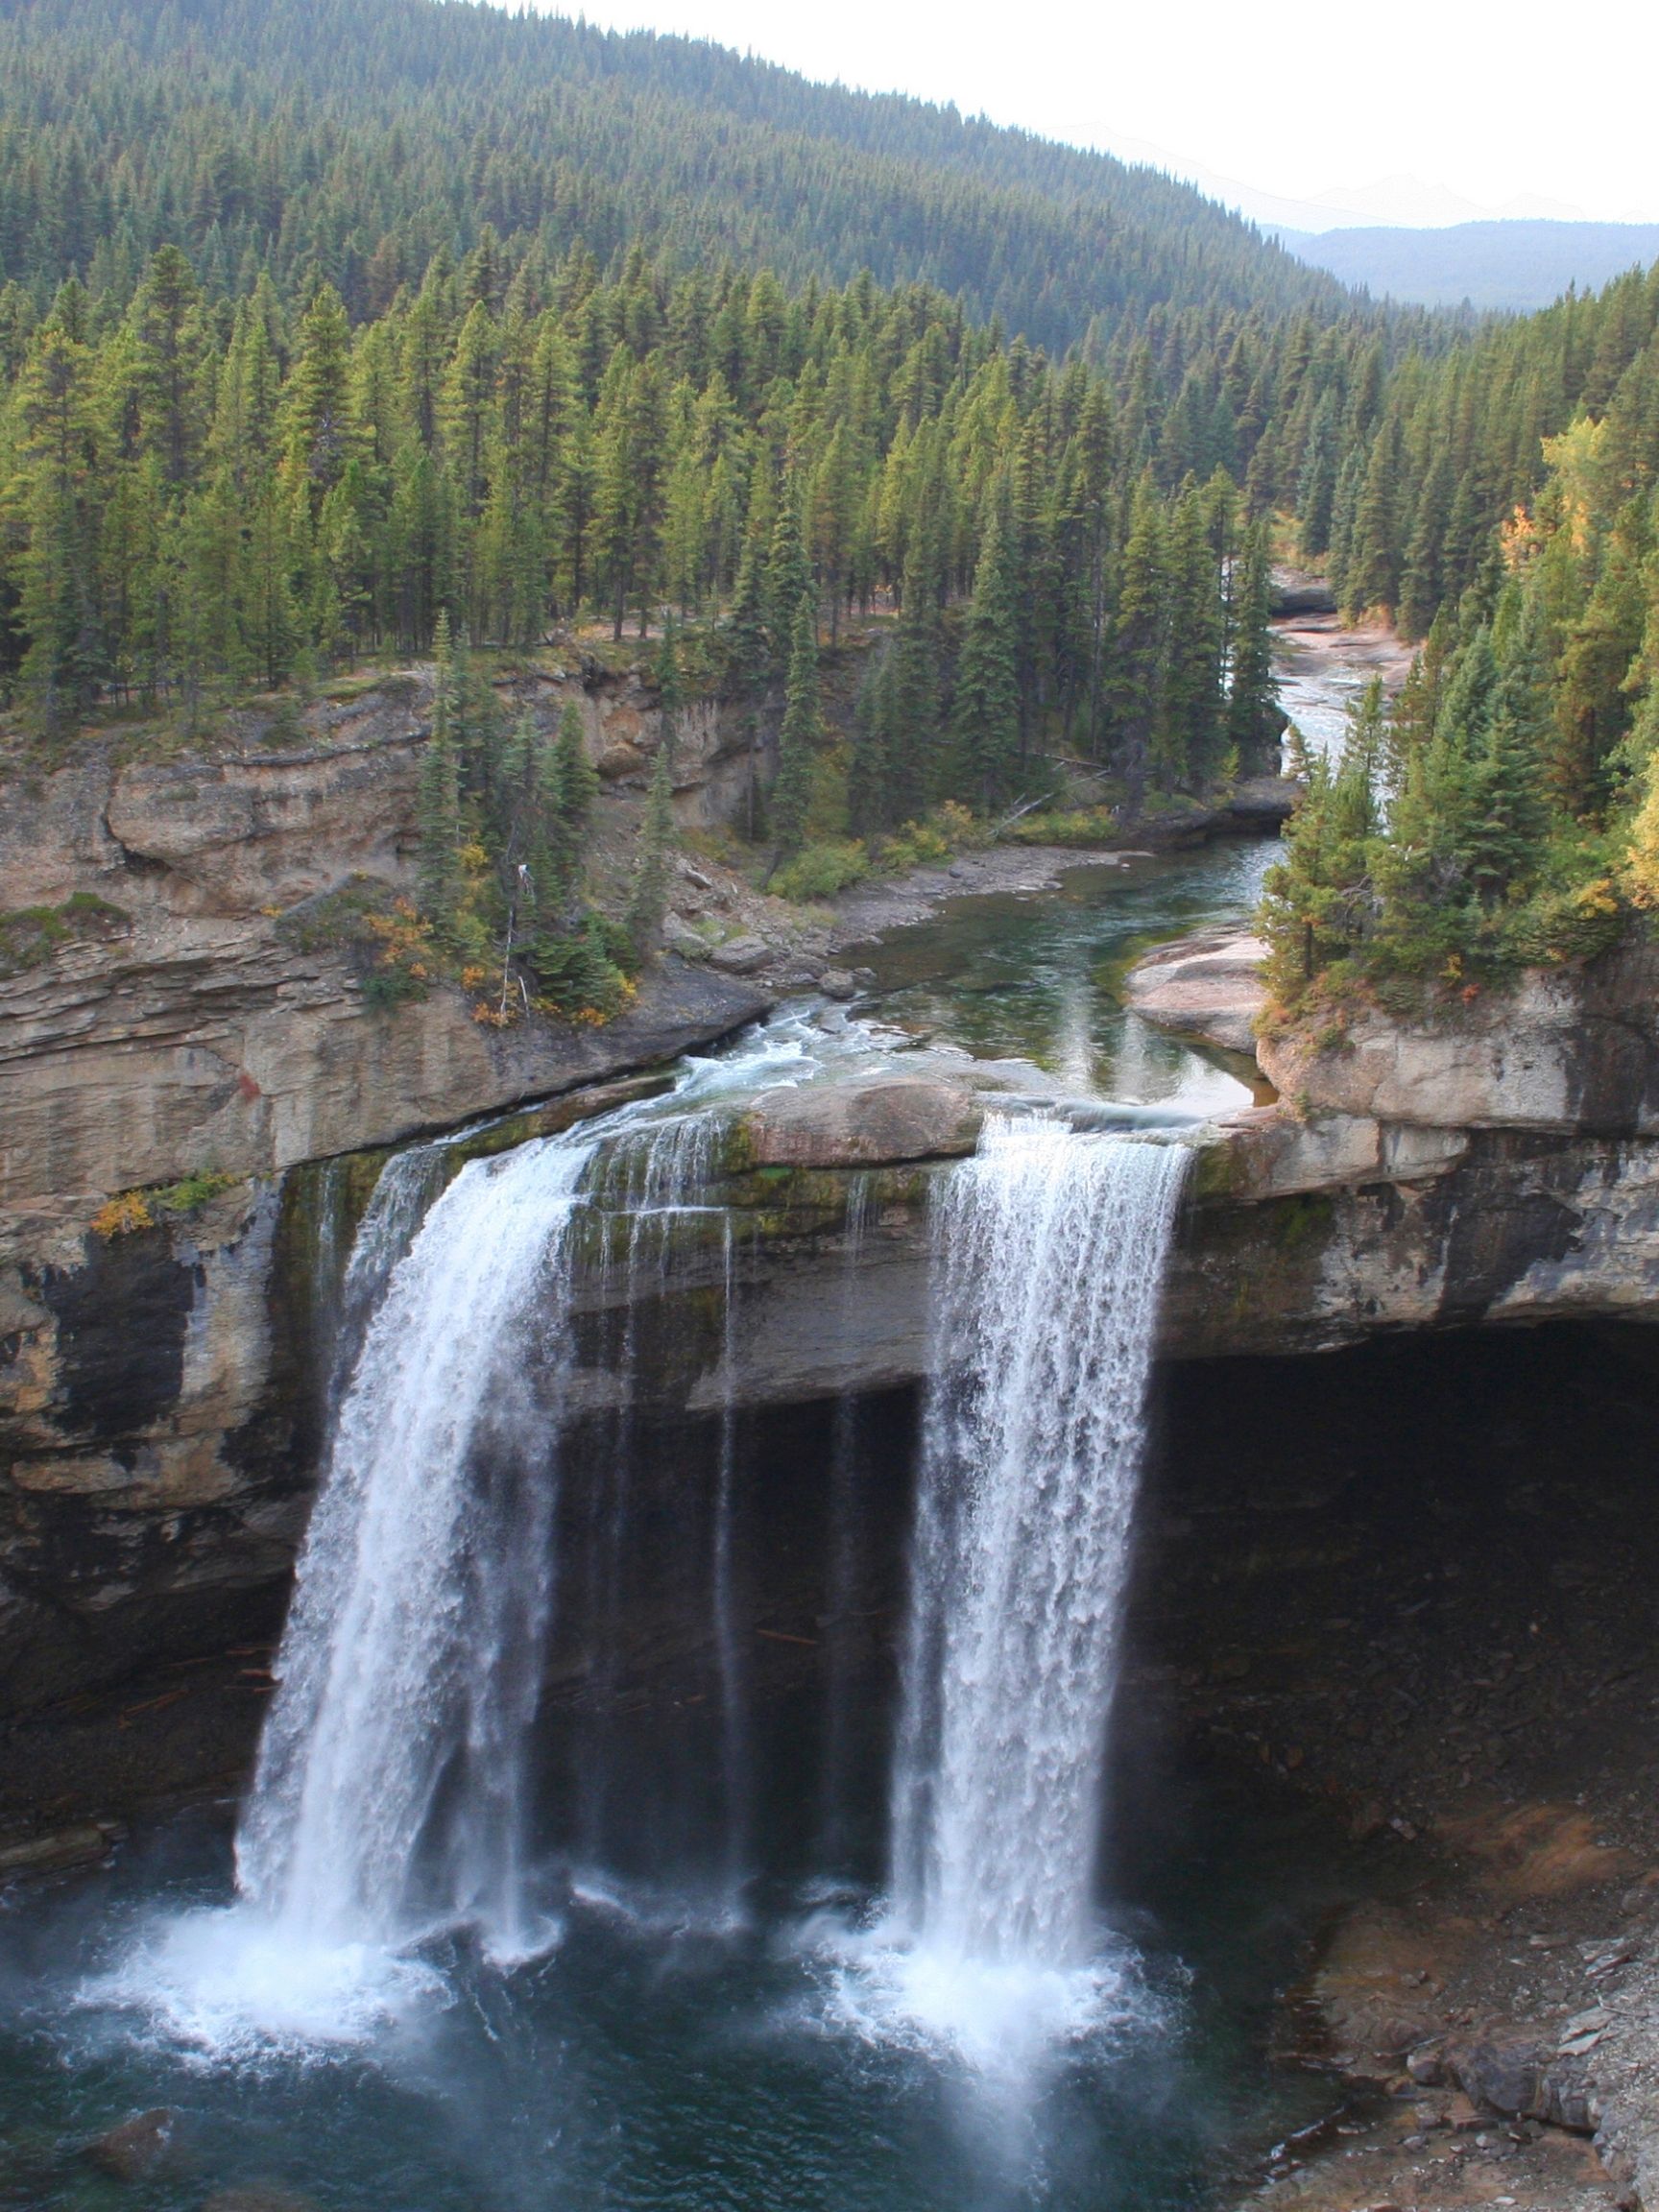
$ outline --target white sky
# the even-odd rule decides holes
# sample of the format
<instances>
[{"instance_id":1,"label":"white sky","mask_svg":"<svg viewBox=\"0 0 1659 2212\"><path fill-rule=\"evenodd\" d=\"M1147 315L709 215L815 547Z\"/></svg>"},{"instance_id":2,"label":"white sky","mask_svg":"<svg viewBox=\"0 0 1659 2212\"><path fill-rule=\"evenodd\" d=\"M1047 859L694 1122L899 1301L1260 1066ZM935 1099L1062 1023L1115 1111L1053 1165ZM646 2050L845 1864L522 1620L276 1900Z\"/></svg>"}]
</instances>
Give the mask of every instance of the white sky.
<instances>
[{"instance_id":1,"label":"white sky","mask_svg":"<svg viewBox=\"0 0 1659 2212\"><path fill-rule=\"evenodd\" d=\"M1308 7L1268 0L816 0L784 8L762 0L584 0L590 22L690 34L753 52L816 78L916 95L1173 169L1268 220L1296 221L1268 198L1324 203L1325 220L1452 221L1490 213L1543 213L1659 222L1659 11L1654 0L1602 0L1579 9L1541 0L1386 0L1381 7ZM532 0L559 13L576 13L578 0Z\"/></svg>"}]
</instances>

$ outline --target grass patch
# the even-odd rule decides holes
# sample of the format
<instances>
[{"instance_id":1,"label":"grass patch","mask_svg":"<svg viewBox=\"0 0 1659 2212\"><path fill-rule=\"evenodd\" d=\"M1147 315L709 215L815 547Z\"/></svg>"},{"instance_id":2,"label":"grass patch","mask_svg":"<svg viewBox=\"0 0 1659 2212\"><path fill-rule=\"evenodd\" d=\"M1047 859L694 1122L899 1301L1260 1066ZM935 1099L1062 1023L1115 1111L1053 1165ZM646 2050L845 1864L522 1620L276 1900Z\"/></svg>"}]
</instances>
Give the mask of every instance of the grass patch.
<instances>
[{"instance_id":1,"label":"grass patch","mask_svg":"<svg viewBox=\"0 0 1659 2212\"><path fill-rule=\"evenodd\" d=\"M58 906L45 905L0 912L0 976L10 976L44 963L64 946L92 941L108 941L125 934L131 926L131 917L125 910L88 892L79 892Z\"/></svg>"}]
</instances>

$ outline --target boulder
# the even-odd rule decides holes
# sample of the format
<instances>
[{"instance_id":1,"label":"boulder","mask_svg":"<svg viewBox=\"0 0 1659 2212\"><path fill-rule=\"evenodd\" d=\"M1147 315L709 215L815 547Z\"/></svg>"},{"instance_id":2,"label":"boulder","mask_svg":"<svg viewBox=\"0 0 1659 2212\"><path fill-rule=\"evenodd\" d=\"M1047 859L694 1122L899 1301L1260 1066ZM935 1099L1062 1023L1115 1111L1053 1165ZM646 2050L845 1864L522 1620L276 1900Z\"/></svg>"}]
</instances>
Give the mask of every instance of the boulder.
<instances>
[{"instance_id":1,"label":"boulder","mask_svg":"<svg viewBox=\"0 0 1659 2212\"><path fill-rule=\"evenodd\" d=\"M762 939L753 934L745 933L714 948L709 956L714 967L730 974L748 975L763 966L773 957L773 948Z\"/></svg>"},{"instance_id":2,"label":"boulder","mask_svg":"<svg viewBox=\"0 0 1659 2212\"><path fill-rule=\"evenodd\" d=\"M163 2163L172 2148L178 2115L168 2108L154 2108L116 2126L86 2146L86 2157L103 2172L122 2181L135 2182L147 2178Z\"/></svg>"},{"instance_id":3,"label":"boulder","mask_svg":"<svg viewBox=\"0 0 1659 2212\"><path fill-rule=\"evenodd\" d=\"M1498 2022L1448 2053L1448 2068L1471 2100L1503 2115L1537 2120L1576 2132L1591 2133L1598 2124L1599 2114L1581 2059L1557 2055L1554 2037L1520 2025Z\"/></svg>"},{"instance_id":4,"label":"boulder","mask_svg":"<svg viewBox=\"0 0 1659 2212\"><path fill-rule=\"evenodd\" d=\"M881 1074L858 1081L814 1083L764 1094L745 1117L744 1131L751 1157L757 1166L835 1168L958 1156L974 1151L983 1119L983 1109L968 1086L933 1079Z\"/></svg>"},{"instance_id":5,"label":"boulder","mask_svg":"<svg viewBox=\"0 0 1659 2212\"><path fill-rule=\"evenodd\" d=\"M1254 1051L1256 1021L1266 999L1259 971L1267 947L1251 933L1235 929L1216 929L1197 933L1153 950L1134 965L1125 978L1126 995L1134 1011L1159 1027L1204 1038L1232 1050L1247 1053Z\"/></svg>"}]
</instances>

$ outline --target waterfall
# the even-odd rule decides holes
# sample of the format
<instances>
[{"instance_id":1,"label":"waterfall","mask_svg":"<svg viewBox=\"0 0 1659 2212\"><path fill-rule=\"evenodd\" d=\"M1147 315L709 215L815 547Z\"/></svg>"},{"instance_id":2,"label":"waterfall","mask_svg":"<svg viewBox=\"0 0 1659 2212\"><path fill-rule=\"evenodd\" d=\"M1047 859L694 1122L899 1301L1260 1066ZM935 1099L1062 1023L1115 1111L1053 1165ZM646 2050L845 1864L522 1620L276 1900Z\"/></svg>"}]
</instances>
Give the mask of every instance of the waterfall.
<instances>
[{"instance_id":1,"label":"waterfall","mask_svg":"<svg viewBox=\"0 0 1659 2212\"><path fill-rule=\"evenodd\" d=\"M493 1949L510 1956L530 1938L520 1900L526 1759L551 1582L551 1527L556 1471L545 1465L568 1348L569 1224L593 1141L563 1136L468 1166L435 1203L375 1311L339 1414L331 1456L300 1562L295 1599L277 1664L279 1682L236 1844L239 1889L299 1942L399 1940L417 1921L473 1920ZM352 1264L372 1271L426 1171L420 1163L389 1186L388 1206L366 1222Z\"/></svg>"},{"instance_id":2,"label":"waterfall","mask_svg":"<svg viewBox=\"0 0 1659 2212\"><path fill-rule=\"evenodd\" d=\"M1091 1887L1158 1296L1188 1155L1179 1146L1072 1132L1055 1121L992 1118L975 1157L950 1174L935 1210L934 1279L941 1362L926 1418L893 1807L893 1909L910 1945L948 1978L951 1968L1061 1974L1086 1963L1094 1948Z\"/></svg>"},{"instance_id":3,"label":"waterfall","mask_svg":"<svg viewBox=\"0 0 1659 2212\"><path fill-rule=\"evenodd\" d=\"M856 1636L854 1615L862 1565L858 1406L854 1396L845 1391L836 1401L831 1433L825 1615L822 1623L826 1671L823 1766L820 1787L820 1846L826 1871L840 1871L848 1850L844 1805L851 1760ZM837 1325L849 1331L859 1293L858 1274L871 1210L871 1177L862 1173L852 1176L847 1189Z\"/></svg>"}]
</instances>

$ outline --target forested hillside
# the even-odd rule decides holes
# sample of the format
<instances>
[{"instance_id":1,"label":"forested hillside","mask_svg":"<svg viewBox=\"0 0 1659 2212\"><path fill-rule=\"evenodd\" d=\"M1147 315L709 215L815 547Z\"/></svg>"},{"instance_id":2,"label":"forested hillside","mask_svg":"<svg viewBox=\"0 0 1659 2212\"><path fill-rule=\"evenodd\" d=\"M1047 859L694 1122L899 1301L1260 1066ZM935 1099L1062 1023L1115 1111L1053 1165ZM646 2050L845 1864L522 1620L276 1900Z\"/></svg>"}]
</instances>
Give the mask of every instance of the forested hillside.
<instances>
[{"instance_id":1,"label":"forested hillside","mask_svg":"<svg viewBox=\"0 0 1659 2212\"><path fill-rule=\"evenodd\" d=\"M851 94L702 43L591 28L448 0L10 0L0 12L0 274L31 285L38 308L70 272L124 303L160 244L188 252L210 297L244 294L266 269L283 299L303 301L324 278L335 283L354 320L376 316L440 250L463 256L488 227L557 257L580 237L604 265L635 240L680 270L719 257L774 268L786 282L846 280L867 268L883 283L925 280L1050 349L1115 331L1156 308L1344 312L1349 295L1184 184L908 99Z\"/></svg>"},{"instance_id":2,"label":"forested hillside","mask_svg":"<svg viewBox=\"0 0 1659 2212\"><path fill-rule=\"evenodd\" d=\"M891 647L876 678L852 803L858 825L906 818L950 796L996 804L1039 731L1116 765L1134 790L1197 791L1273 736L1262 660L1267 550L1219 461L1214 412L1165 406L1147 351L1127 401L1078 359L1063 369L968 322L958 304L924 288L786 292L771 274L665 281L637 251L608 284L580 249L550 272L525 261L512 276L486 245L457 267L445 255L384 314L354 331L332 286L291 318L267 281L230 311L210 304L183 254L162 248L128 313L103 322L73 280L20 349L0 431L0 500L11 598L6 656L22 713L50 737L100 706L134 700L198 720L214 703L381 653L429 653L442 616L472 643L524 651L588 611L646 635L665 606L695 624L704 678L757 702L785 681L805 697L820 639L851 608L898 610Z\"/></svg>"}]
</instances>

